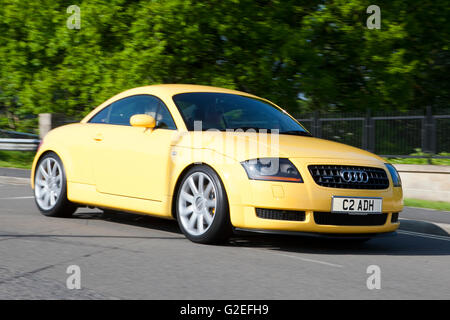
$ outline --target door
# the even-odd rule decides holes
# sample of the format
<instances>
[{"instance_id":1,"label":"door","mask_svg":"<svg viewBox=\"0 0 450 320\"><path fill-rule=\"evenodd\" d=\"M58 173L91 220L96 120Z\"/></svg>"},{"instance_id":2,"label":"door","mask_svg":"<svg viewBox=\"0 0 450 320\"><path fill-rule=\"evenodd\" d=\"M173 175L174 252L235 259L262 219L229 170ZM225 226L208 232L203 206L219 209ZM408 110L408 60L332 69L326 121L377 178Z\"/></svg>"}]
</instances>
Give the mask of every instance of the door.
<instances>
[{"instance_id":1,"label":"door","mask_svg":"<svg viewBox=\"0 0 450 320\"><path fill-rule=\"evenodd\" d=\"M94 149L94 175L97 192L136 198L162 201L168 184L170 153L171 140L177 131L171 115L162 101L154 96L144 95L137 95L118 100L98 113L103 112L103 118L93 131ZM145 114L153 116L156 120L156 127L152 129L133 127L129 124L130 117L136 114Z\"/></svg>"}]
</instances>

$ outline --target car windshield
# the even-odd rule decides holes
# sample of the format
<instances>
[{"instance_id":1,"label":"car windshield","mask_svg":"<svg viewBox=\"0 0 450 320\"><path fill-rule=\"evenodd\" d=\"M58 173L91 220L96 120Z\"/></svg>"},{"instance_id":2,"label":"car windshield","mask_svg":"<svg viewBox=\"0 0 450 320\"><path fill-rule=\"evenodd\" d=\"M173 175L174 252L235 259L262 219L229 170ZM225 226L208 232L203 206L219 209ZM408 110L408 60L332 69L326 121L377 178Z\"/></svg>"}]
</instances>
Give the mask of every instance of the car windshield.
<instances>
[{"instance_id":1,"label":"car windshield","mask_svg":"<svg viewBox=\"0 0 450 320\"><path fill-rule=\"evenodd\" d=\"M201 125L201 130L217 129L221 131L241 129L244 130L253 129L257 131L263 129L270 131L276 129L281 134L301 135L310 136L307 131L287 114L276 107L268 103L258 99L233 94L205 92L197 92L193 93L184 93L175 95L173 99L181 114L189 131L194 131L194 121L196 130L200 130L199 126Z\"/></svg>"}]
</instances>

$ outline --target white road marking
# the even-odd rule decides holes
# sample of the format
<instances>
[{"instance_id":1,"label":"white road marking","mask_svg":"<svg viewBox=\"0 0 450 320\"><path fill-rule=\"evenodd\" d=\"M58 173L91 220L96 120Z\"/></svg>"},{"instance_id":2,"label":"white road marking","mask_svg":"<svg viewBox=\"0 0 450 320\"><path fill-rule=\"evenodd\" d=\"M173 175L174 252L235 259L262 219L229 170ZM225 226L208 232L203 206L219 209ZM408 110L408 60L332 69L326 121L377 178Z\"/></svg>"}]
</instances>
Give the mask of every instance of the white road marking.
<instances>
[{"instance_id":1,"label":"white road marking","mask_svg":"<svg viewBox=\"0 0 450 320\"><path fill-rule=\"evenodd\" d=\"M249 250L250 251L254 251L254 250L266 252L271 252L276 255L280 256L284 256L286 257L304 261L305 262L307 262L319 264L330 266L332 267L343 268L344 266L336 264L318 260L300 257L300 256L285 254L273 252L271 251L275 248L271 247L262 248L254 247L256 248L248 247L241 247L241 249Z\"/></svg>"},{"instance_id":2,"label":"white road marking","mask_svg":"<svg viewBox=\"0 0 450 320\"><path fill-rule=\"evenodd\" d=\"M0 198L0 200L8 200L23 199L31 199L35 197L31 196L24 196L22 197L14 197Z\"/></svg>"},{"instance_id":3,"label":"white road marking","mask_svg":"<svg viewBox=\"0 0 450 320\"><path fill-rule=\"evenodd\" d=\"M296 259L301 260L306 262L310 262L324 265L341 268L344 266L336 264L335 264L323 261L312 259L304 258L297 256L290 255L284 254L277 254L279 255Z\"/></svg>"},{"instance_id":4,"label":"white road marking","mask_svg":"<svg viewBox=\"0 0 450 320\"><path fill-rule=\"evenodd\" d=\"M402 230L397 230L398 233L413 236L421 237L438 240L449 241L450 241L450 237L446 236L433 235L429 234L415 232Z\"/></svg>"}]
</instances>

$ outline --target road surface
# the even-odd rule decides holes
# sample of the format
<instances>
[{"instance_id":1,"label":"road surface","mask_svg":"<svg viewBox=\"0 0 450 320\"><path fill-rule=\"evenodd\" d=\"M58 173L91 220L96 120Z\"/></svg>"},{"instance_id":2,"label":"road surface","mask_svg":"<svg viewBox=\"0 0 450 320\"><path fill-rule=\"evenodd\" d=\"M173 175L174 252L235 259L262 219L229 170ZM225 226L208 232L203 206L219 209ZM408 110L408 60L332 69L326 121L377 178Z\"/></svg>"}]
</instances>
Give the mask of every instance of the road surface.
<instances>
[{"instance_id":1,"label":"road surface","mask_svg":"<svg viewBox=\"0 0 450 320\"><path fill-rule=\"evenodd\" d=\"M374 239L360 245L298 237L258 235L254 236L236 236L223 246L200 245L190 242L180 233L176 222L149 217L125 214L102 214L99 210L79 209L75 218L49 218L40 214L35 206L30 186L0 181L0 299L450 299L450 237L442 230L442 236L400 230L396 237ZM444 212L407 208L399 217L434 222L449 223L450 212ZM72 265L79 266L81 289L67 289L67 268ZM372 273L367 273L369 266L378 266L380 271L380 289L368 289L367 282Z\"/></svg>"}]
</instances>

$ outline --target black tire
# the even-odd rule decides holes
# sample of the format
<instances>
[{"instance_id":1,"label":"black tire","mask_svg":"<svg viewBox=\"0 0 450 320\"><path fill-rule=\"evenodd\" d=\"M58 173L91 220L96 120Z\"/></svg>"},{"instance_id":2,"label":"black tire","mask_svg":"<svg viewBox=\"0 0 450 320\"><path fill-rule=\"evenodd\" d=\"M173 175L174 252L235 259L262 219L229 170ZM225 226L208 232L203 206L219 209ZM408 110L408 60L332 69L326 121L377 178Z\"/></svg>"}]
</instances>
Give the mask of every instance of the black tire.
<instances>
[{"instance_id":1,"label":"black tire","mask_svg":"<svg viewBox=\"0 0 450 320\"><path fill-rule=\"evenodd\" d=\"M175 200L175 207L177 219L180 228L184 235L190 240L196 243L209 244L215 244L224 242L232 235L232 228L229 213L229 208L227 196L222 181L214 170L208 166L204 165L199 165L193 167L187 171L182 180L178 189ZM200 172L206 174L212 182L215 188L216 204L213 221L207 230L202 235L193 235L186 230L181 221L179 207L180 196L184 182L193 174Z\"/></svg>"},{"instance_id":2,"label":"black tire","mask_svg":"<svg viewBox=\"0 0 450 320\"><path fill-rule=\"evenodd\" d=\"M40 159L36 166L35 174L34 179L35 185L35 189L37 188L36 181L36 177L38 173L39 167L44 161L48 159L52 159L58 163L61 170L62 177L61 184L61 190L59 196L56 201L53 207L46 209L41 207L36 197L36 191L35 194L35 202L38 208L43 215L51 217L71 217L77 209L76 205L67 199L67 183L65 171L61 160L58 155L52 152L48 152Z\"/></svg>"}]
</instances>

